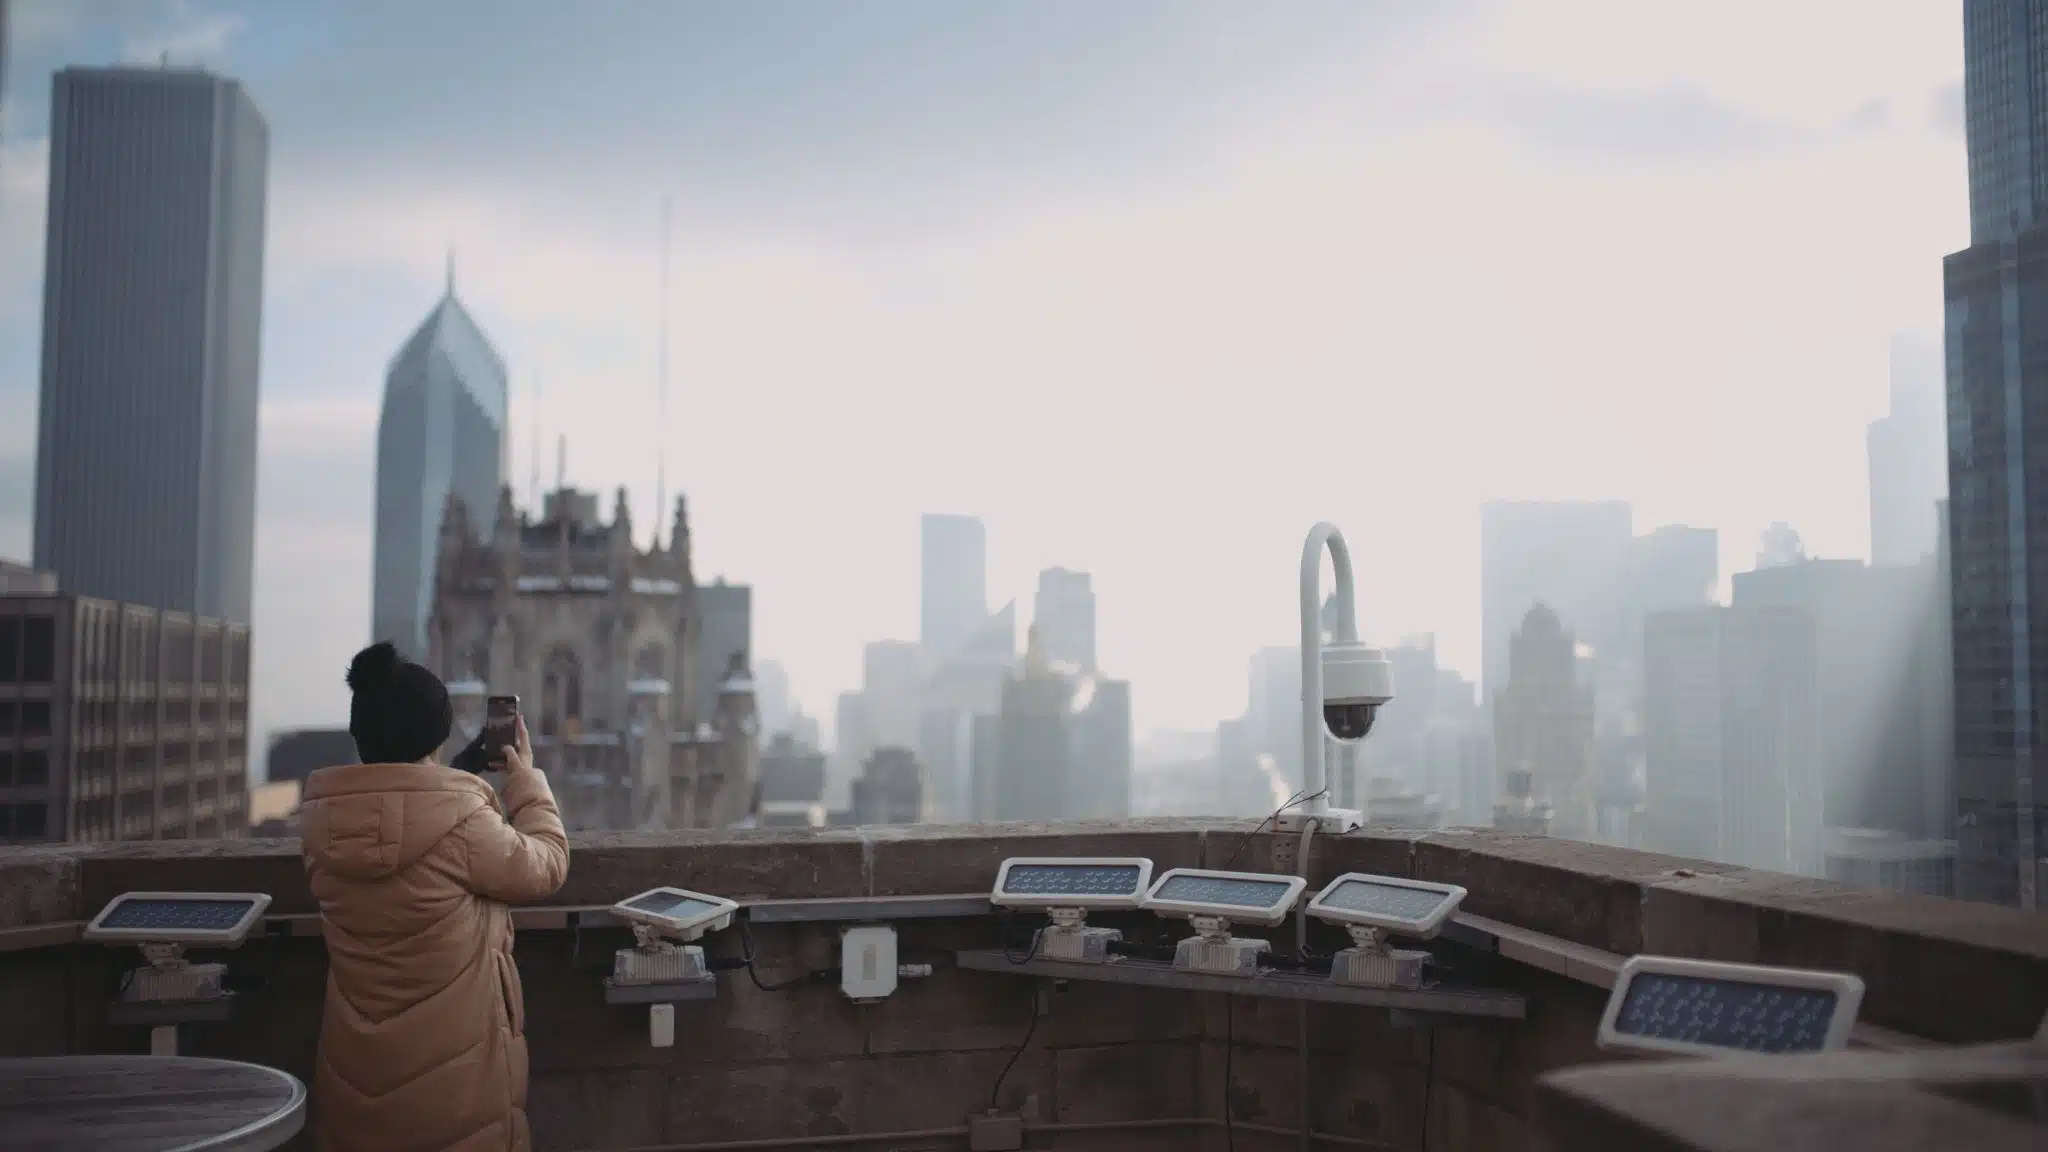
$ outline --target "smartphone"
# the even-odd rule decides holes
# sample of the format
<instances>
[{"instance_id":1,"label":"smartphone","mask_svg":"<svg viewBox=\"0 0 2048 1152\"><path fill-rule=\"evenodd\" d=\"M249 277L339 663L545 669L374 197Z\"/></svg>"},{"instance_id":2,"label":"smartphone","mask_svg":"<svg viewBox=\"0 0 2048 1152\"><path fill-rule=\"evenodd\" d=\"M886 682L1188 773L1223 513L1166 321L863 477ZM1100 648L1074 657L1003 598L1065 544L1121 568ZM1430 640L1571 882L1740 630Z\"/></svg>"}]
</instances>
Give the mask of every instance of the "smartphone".
<instances>
[{"instance_id":1,"label":"smartphone","mask_svg":"<svg viewBox=\"0 0 2048 1152\"><path fill-rule=\"evenodd\" d=\"M501 768L502 753L516 744L519 715L519 697L515 695L495 695L488 697L480 749L486 764L493 769Z\"/></svg>"}]
</instances>

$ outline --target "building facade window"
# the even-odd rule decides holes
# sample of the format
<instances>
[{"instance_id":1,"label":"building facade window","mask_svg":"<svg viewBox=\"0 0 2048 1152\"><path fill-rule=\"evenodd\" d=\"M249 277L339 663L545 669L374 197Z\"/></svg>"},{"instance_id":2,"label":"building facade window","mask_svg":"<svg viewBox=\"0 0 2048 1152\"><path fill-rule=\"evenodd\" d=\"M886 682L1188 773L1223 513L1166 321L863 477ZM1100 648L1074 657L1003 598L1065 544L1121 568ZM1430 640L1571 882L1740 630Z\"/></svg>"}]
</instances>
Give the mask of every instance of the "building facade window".
<instances>
[{"instance_id":1,"label":"building facade window","mask_svg":"<svg viewBox=\"0 0 2048 1152\"><path fill-rule=\"evenodd\" d=\"M542 700L542 734L548 736L568 734L581 725L582 709L580 663L574 652L566 648L557 648L548 658L544 668Z\"/></svg>"},{"instance_id":2,"label":"building facade window","mask_svg":"<svg viewBox=\"0 0 2048 1152\"><path fill-rule=\"evenodd\" d=\"M55 621L48 617L29 617L22 621L22 638L21 681L32 684L46 684L53 681L55 673Z\"/></svg>"}]
</instances>

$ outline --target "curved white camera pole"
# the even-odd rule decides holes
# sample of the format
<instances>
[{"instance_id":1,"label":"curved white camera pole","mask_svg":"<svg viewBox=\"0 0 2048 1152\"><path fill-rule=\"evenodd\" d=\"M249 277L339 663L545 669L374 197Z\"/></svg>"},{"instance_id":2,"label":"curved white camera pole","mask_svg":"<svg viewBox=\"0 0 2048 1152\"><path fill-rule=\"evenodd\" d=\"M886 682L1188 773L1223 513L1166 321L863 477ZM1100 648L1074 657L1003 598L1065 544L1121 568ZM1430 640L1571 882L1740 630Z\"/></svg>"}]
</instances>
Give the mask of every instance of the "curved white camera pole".
<instances>
[{"instance_id":1,"label":"curved white camera pole","mask_svg":"<svg viewBox=\"0 0 2048 1152\"><path fill-rule=\"evenodd\" d=\"M1330 554L1335 575L1337 611L1336 642L1356 644L1359 640L1352 566L1348 546L1340 530L1333 523L1317 523L1304 543L1300 572L1303 774L1303 791L1307 798L1275 821L1279 830L1297 830L1313 821L1320 831L1344 832L1363 826L1360 812L1330 807L1326 766L1327 735L1323 715L1322 646L1320 576L1321 558L1326 548Z\"/></svg>"}]
</instances>

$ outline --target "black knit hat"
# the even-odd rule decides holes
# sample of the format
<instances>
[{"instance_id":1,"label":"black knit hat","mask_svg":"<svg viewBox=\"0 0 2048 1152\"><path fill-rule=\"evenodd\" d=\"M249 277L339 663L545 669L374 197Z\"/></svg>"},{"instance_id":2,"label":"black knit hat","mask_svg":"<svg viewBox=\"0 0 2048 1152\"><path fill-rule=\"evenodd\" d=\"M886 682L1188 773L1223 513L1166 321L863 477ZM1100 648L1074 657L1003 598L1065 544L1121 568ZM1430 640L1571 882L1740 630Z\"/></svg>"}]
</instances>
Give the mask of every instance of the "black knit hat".
<instances>
[{"instance_id":1,"label":"black knit hat","mask_svg":"<svg viewBox=\"0 0 2048 1152\"><path fill-rule=\"evenodd\" d=\"M391 642L379 642L359 652L352 661L345 680L352 692L349 729L362 763L411 763L426 759L446 742L453 728L452 707L444 684L424 666L402 660Z\"/></svg>"}]
</instances>

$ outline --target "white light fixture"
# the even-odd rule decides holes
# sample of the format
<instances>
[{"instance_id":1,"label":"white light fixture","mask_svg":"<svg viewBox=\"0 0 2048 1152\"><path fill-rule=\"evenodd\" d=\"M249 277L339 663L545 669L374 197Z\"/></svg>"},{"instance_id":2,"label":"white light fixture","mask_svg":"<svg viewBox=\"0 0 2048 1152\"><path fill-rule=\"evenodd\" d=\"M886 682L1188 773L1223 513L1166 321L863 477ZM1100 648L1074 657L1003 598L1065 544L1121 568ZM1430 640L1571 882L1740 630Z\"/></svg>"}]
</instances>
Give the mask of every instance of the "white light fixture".
<instances>
[{"instance_id":1,"label":"white light fixture","mask_svg":"<svg viewBox=\"0 0 2048 1152\"><path fill-rule=\"evenodd\" d=\"M1324 521L1313 528L1305 541L1300 571L1303 773L1303 802L1279 814L1274 824L1279 832L1297 832L1313 824L1320 831L1343 833L1363 827L1363 814L1357 810L1331 807L1325 749L1330 738L1348 745L1364 739L1374 725L1379 709L1394 696L1391 669L1384 653L1359 641L1352 567L1346 540L1334 525ZM1320 569L1324 549L1330 552L1336 581L1336 637L1327 647L1322 643Z\"/></svg>"},{"instance_id":2,"label":"white light fixture","mask_svg":"<svg viewBox=\"0 0 2048 1152\"><path fill-rule=\"evenodd\" d=\"M1302 877L1175 867L1161 876L1144 897L1143 908L1163 917L1188 919L1197 934L1177 943L1175 968L1228 975L1257 976L1259 957L1270 949L1267 940L1233 937L1232 923L1273 927L1285 920L1304 890L1306 882Z\"/></svg>"},{"instance_id":3,"label":"white light fixture","mask_svg":"<svg viewBox=\"0 0 2048 1152\"><path fill-rule=\"evenodd\" d=\"M1599 1048L1667 1056L1749 1057L1842 1050L1855 1024L1864 990L1863 982L1853 974L1643 955L1634 956L1622 965L1596 1033Z\"/></svg>"},{"instance_id":4,"label":"white light fixture","mask_svg":"<svg viewBox=\"0 0 2048 1152\"><path fill-rule=\"evenodd\" d=\"M1045 911L1052 923L1035 933L1033 955L1044 959L1106 964L1118 958L1110 949L1123 939L1120 930L1085 925L1087 911L1136 909L1141 906L1151 881L1152 862L1143 858L1068 857L1024 857L1006 859L1000 867L990 903L1007 908Z\"/></svg>"},{"instance_id":5,"label":"white light fixture","mask_svg":"<svg viewBox=\"0 0 2048 1152\"><path fill-rule=\"evenodd\" d=\"M178 1048L177 1024L220 1017L233 997L226 989L224 963L192 963L184 957L185 948L235 949L258 927L272 898L261 893L213 893L131 892L115 897L86 927L81 936L87 942L138 945L148 964L129 973L119 999L122 1006L148 1006L162 1022L152 1026L151 1054L176 1056Z\"/></svg>"},{"instance_id":6,"label":"white light fixture","mask_svg":"<svg viewBox=\"0 0 2048 1152\"><path fill-rule=\"evenodd\" d=\"M1311 900L1305 909L1309 916L1345 927L1354 945L1333 955L1330 976L1332 982L1362 986L1420 988L1428 952L1393 948L1385 938L1390 934L1422 940L1433 938L1467 893L1455 885L1360 873L1347 873L1334 880Z\"/></svg>"}]
</instances>

